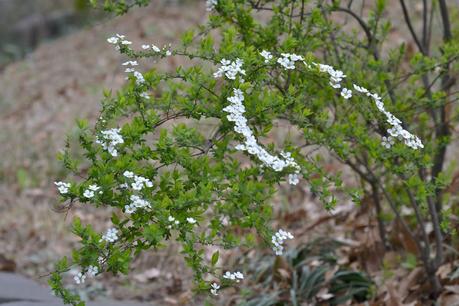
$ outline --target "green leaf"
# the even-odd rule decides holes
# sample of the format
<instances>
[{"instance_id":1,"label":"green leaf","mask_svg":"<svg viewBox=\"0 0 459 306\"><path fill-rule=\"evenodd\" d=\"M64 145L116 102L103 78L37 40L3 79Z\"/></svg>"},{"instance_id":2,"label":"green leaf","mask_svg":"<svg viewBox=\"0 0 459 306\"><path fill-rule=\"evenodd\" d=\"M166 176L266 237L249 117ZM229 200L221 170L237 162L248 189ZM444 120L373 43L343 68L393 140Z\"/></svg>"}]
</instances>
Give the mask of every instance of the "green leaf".
<instances>
[{"instance_id":1,"label":"green leaf","mask_svg":"<svg viewBox=\"0 0 459 306\"><path fill-rule=\"evenodd\" d=\"M219 251L217 251L213 253L211 260L211 265L214 266L215 266L219 259Z\"/></svg>"}]
</instances>

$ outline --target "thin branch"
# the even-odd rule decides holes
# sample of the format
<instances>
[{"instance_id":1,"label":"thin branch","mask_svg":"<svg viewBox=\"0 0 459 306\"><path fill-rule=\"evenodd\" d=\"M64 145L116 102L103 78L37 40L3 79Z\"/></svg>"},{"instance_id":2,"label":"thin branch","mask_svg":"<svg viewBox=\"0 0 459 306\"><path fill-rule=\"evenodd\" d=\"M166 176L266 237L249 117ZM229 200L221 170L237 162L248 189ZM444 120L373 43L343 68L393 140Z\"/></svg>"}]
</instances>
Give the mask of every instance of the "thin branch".
<instances>
[{"instance_id":1,"label":"thin branch","mask_svg":"<svg viewBox=\"0 0 459 306\"><path fill-rule=\"evenodd\" d=\"M423 46L419 40L417 35L414 30L406 5L404 0L400 0L400 3L402 7L403 14L405 21L406 22L410 32L418 48L422 54L425 54L425 50L424 50Z\"/></svg>"}]
</instances>

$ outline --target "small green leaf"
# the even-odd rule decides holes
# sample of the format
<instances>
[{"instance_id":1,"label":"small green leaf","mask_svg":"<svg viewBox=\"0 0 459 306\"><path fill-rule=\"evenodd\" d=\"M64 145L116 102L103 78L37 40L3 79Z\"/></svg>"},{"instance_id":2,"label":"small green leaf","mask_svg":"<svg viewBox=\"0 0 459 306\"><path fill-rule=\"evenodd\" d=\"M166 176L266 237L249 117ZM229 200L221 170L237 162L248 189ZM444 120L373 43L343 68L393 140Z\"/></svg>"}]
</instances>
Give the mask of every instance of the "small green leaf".
<instances>
[{"instance_id":1,"label":"small green leaf","mask_svg":"<svg viewBox=\"0 0 459 306\"><path fill-rule=\"evenodd\" d=\"M213 253L211 260L211 265L214 266L215 266L219 259L219 251L215 251L217 252Z\"/></svg>"}]
</instances>

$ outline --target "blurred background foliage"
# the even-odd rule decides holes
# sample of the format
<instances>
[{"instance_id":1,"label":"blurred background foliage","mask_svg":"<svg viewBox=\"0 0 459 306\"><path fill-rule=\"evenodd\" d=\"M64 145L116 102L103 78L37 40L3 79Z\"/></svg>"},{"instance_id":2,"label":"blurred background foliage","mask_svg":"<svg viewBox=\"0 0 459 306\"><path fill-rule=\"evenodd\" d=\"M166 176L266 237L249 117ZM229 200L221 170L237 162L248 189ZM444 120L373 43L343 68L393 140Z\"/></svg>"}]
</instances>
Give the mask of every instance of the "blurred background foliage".
<instances>
[{"instance_id":1,"label":"blurred background foliage","mask_svg":"<svg viewBox=\"0 0 459 306\"><path fill-rule=\"evenodd\" d=\"M10 63L19 60L35 49L40 44L55 39L80 29L94 24L109 17L108 14L101 9L93 9L87 0L0 0L0 70ZM160 0L156 2L168 3L172 5L188 1L180 0L164 1Z\"/></svg>"},{"instance_id":2,"label":"blurred background foliage","mask_svg":"<svg viewBox=\"0 0 459 306\"><path fill-rule=\"evenodd\" d=\"M23 0L19 1L15 0L0 0L0 69L6 66L6 64L23 57L28 53L32 51L41 43L56 38L80 28L104 16L103 12L98 12L90 9L86 0Z\"/></svg>"}]
</instances>

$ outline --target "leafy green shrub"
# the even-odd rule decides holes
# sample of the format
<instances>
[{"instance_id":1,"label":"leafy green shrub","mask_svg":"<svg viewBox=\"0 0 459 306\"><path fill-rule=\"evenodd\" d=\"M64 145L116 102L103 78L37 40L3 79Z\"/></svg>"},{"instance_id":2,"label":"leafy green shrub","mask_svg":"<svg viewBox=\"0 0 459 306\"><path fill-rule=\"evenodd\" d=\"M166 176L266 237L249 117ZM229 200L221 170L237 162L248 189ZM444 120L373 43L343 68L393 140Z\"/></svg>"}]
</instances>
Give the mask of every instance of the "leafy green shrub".
<instances>
[{"instance_id":1,"label":"leafy green shrub","mask_svg":"<svg viewBox=\"0 0 459 306\"><path fill-rule=\"evenodd\" d=\"M449 180L447 169L443 170L446 146L450 143L450 124L457 117L446 114L451 98L459 48L450 31L443 0L431 8L440 10L446 34L437 49L413 54L408 68L400 64L407 53L405 45L382 50L391 25L383 19L385 1L378 0L365 21L355 12L334 0L331 5L321 1L314 5L308 1L266 1L207 1L210 12L208 24L183 34L182 45L175 47L146 44L136 47L122 35L115 35L107 41L131 60L124 63L129 81L126 87L115 95L106 91L100 118L92 130L84 120L79 122L81 144L88 164L80 165L66 152L60 158L74 175L74 180L57 183L63 201L70 207L77 202L117 208L112 218L113 227L101 234L75 220L73 232L82 238L80 249L74 251L71 262L61 260L50 281L52 289L68 303L81 306L79 298L63 288L62 275L72 265L81 267L81 272L74 277L78 284L101 272L128 273L132 255L147 250L159 248L170 240L178 241L187 264L193 269L197 289L217 294L220 287L230 286L244 278L243 273L219 269L219 251L215 252L210 259L204 257L206 246L217 246L226 249L242 246L252 248L261 244L271 246L276 255L282 255L285 240L293 238L289 232L270 228L273 209L270 201L279 184L306 184L322 201L327 209L333 209L338 202L332 190L341 190L358 203L363 195L371 199L378 217L381 240L385 247L390 247L386 237L388 220L381 217L388 210L415 241L419 256L430 278L433 294L439 293L440 285L434 273L443 260L443 237L448 225L441 206L449 202L444 192ZM333 280L331 288L347 297L362 301L369 291L366 278L352 272L342 272ZM163 73L154 69L142 74L137 68L139 58L162 60L170 56L187 57L191 65ZM357 185L343 186L339 174L325 171L323 158L315 152L321 148L350 168L361 182ZM278 122L285 123L302 138L300 143L287 135L282 143L269 143L269 137ZM348 14L363 31L364 36L346 30L331 18L331 14ZM107 1L106 8L121 14L134 5L144 5L149 1ZM431 256L430 241L425 232L426 220L432 221L436 243L435 257ZM315 291L311 278L320 279L322 271L303 271L307 278L305 290ZM413 210L411 220L401 216L400 209L407 206ZM356 287L346 287L349 282L359 283ZM253 229L261 240L254 239ZM202 126L211 122L211 129Z\"/></svg>"}]
</instances>

